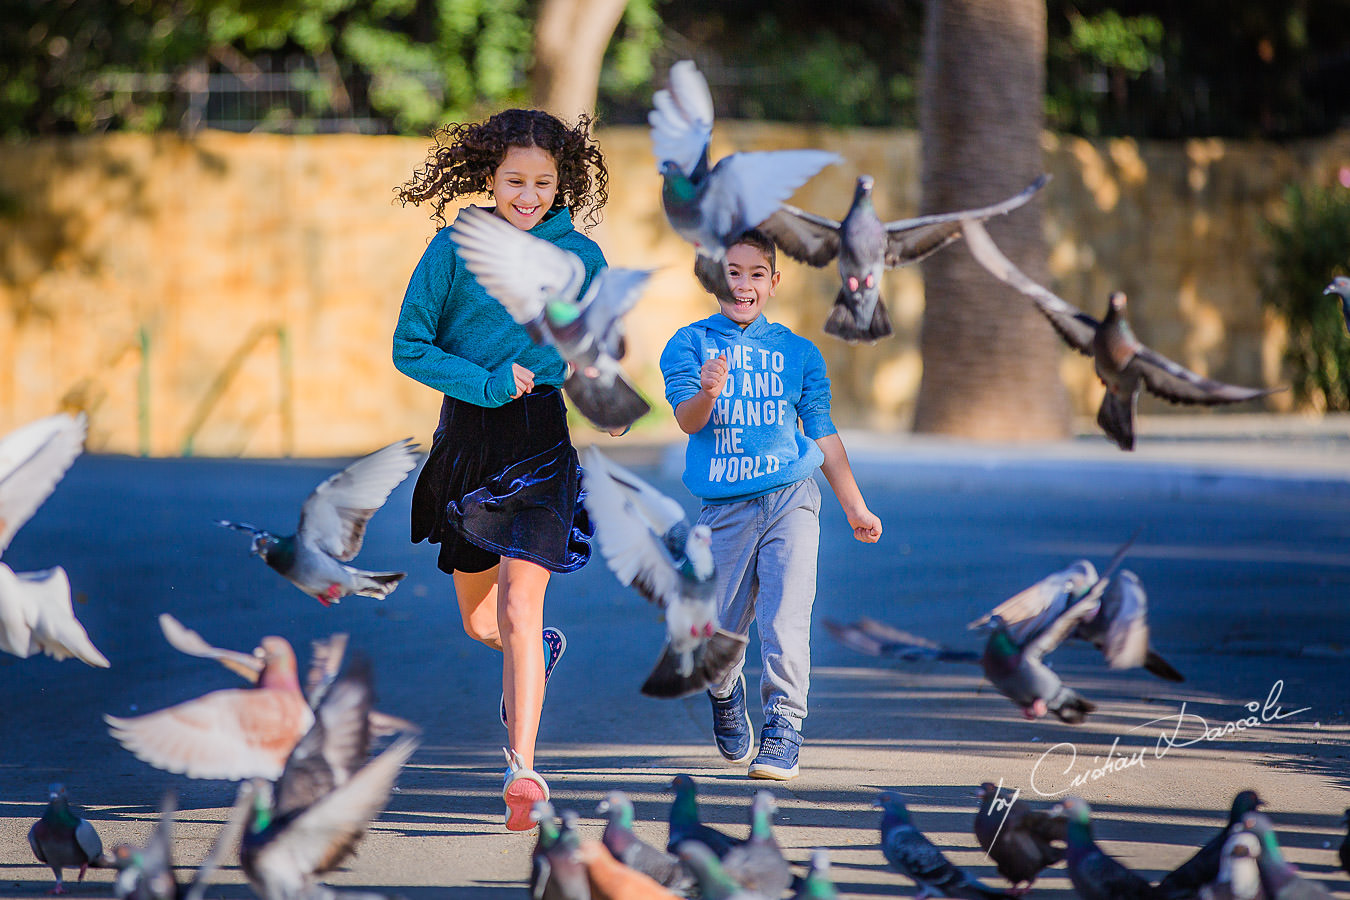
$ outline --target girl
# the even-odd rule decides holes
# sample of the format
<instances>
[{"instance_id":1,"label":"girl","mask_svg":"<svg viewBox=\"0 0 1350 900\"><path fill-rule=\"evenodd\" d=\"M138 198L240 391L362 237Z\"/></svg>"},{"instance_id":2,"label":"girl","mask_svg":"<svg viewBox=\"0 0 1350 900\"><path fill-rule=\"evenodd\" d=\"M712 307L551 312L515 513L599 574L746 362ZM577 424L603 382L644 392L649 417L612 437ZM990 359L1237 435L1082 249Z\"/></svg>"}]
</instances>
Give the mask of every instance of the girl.
<instances>
[{"instance_id":1,"label":"girl","mask_svg":"<svg viewBox=\"0 0 1350 900\"><path fill-rule=\"evenodd\" d=\"M555 349L539 346L477 282L457 254L443 215L447 204L463 196L487 193L497 216L582 258L588 281L606 263L598 245L573 228L572 210L594 225L607 198L607 170L586 116L570 127L543 111L510 109L479 123L451 125L441 131L425 164L397 193L403 203L431 202L438 229L411 277L393 337L393 362L402 373L445 394L432 448L417 482L412 503L412 540L440 543L438 566L451 575L466 634L504 654L501 718L507 729L506 828L518 831L534 827L528 815L534 802L550 797L546 782L532 767L546 680L566 646L561 631L543 627L544 596L551 572L574 572L588 561L591 527L579 498L580 470L567 428L561 391L566 365Z\"/></svg>"}]
</instances>

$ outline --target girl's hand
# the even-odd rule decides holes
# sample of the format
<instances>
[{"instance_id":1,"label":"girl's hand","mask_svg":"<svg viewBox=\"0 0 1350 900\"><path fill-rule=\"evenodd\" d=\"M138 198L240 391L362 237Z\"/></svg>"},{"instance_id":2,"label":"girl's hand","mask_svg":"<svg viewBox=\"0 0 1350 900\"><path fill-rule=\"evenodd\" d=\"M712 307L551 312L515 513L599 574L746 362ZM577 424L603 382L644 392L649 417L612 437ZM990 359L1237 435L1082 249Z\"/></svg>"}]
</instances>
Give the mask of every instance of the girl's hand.
<instances>
[{"instance_id":1,"label":"girl's hand","mask_svg":"<svg viewBox=\"0 0 1350 900\"><path fill-rule=\"evenodd\" d=\"M512 399L518 398L524 394L532 391L534 384L534 373L521 365L513 363L512 369L515 381L516 391L512 395Z\"/></svg>"},{"instance_id":2,"label":"girl's hand","mask_svg":"<svg viewBox=\"0 0 1350 900\"><path fill-rule=\"evenodd\" d=\"M729 363L725 352L703 363L700 373L700 383L702 391L716 398L720 393L729 373Z\"/></svg>"}]
</instances>

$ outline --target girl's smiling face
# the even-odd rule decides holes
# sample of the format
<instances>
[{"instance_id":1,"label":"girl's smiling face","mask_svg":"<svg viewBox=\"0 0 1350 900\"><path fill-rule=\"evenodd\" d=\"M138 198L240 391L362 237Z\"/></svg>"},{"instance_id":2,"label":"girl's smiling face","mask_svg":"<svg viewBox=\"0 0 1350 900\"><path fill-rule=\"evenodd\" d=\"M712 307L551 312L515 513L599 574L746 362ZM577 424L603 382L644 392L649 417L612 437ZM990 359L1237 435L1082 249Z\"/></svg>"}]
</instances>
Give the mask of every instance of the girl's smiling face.
<instances>
[{"instance_id":1,"label":"girl's smiling face","mask_svg":"<svg viewBox=\"0 0 1350 900\"><path fill-rule=\"evenodd\" d=\"M528 231L541 221L554 202L558 188L558 174L556 162L551 154L538 147L513 147L508 148L502 161L493 174L491 188L495 201L497 214L519 229Z\"/></svg>"}]
</instances>

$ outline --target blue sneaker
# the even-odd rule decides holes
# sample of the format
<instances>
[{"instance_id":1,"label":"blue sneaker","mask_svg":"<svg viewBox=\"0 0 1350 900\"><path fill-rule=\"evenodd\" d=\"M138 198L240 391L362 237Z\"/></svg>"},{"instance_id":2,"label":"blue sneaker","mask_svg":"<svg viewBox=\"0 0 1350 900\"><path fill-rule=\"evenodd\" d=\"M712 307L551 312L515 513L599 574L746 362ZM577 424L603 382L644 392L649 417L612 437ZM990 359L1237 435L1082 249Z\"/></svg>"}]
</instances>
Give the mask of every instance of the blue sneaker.
<instances>
[{"instance_id":1,"label":"blue sneaker","mask_svg":"<svg viewBox=\"0 0 1350 900\"><path fill-rule=\"evenodd\" d=\"M786 781L799 775L798 759L802 736L784 716L770 715L766 719L762 732L759 752L749 768L748 777Z\"/></svg>"},{"instance_id":2,"label":"blue sneaker","mask_svg":"<svg viewBox=\"0 0 1350 900\"><path fill-rule=\"evenodd\" d=\"M742 674L727 698L718 698L708 690L713 712L713 730L717 748L726 761L741 764L750 758L753 742L753 732L746 704L744 675Z\"/></svg>"},{"instance_id":3,"label":"blue sneaker","mask_svg":"<svg viewBox=\"0 0 1350 900\"><path fill-rule=\"evenodd\" d=\"M542 631L545 653L545 692L547 687L547 682L558 662L566 650L567 642L565 636L561 630L552 626L545 626ZM503 693L500 702L499 712L501 722L504 727L509 727L507 721L507 712Z\"/></svg>"}]
</instances>

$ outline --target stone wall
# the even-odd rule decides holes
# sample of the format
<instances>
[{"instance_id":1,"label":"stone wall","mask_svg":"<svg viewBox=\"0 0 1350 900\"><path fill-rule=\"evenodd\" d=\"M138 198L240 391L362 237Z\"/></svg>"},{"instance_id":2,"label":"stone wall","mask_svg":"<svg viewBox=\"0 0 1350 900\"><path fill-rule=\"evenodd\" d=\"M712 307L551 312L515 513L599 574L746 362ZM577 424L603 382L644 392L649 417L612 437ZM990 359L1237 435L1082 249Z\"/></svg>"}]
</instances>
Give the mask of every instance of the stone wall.
<instances>
[{"instance_id":1,"label":"stone wall","mask_svg":"<svg viewBox=\"0 0 1350 900\"><path fill-rule=\"evenodd\" d=\"M86 408L91 416L90 449L159 455L336 455L361 453L406 434L428 440L439 397L393 370L388 340L406 281L434 229L424 209L397 205L392 192L426 156L426 140L351 136L293 137L207 133L189 142L174 136L113 135L0 145L0 433L60 408ZM1260 223L1279 212L1281 189L1292 180L1323 180L1350 161L1350 135L1286 146L1201 140L1178 143L1096 142L1046 135L1046 168L1055 176L1042 198L1056 290L1097 315L1111 289L1127 290L1136 329L1146 341L1201 372L1248 385L1279 382L1280 325L1262 310L1258 290L1265 254ZM613 265L659 268L630 324L630 367L658 412L640 425L647 430L673 429L656 362L666 338L679 326L716 310L690 275L691 253L664 223L646 129L613 127L599 134L611 171L611 197L604 222L592 232ZM917 269L891 271L884 282L897 336L873 346L850 347L820 333L838 276L788 262L772 316L817 341L830 367L840 424L895 429L907 424L922 369L916 343L924 296ZM918 135L910 132L820 129L720 122L713 156L739 149L814 146L835 150L848 160L815 178L793 201L832 218L844 214L858 172L875 175L877 210L888 219L917 214ZM1066 354L1062 367L1079 411L1094 410L1098 389L1088 360Z\"/></svg>"}]
</instances>

